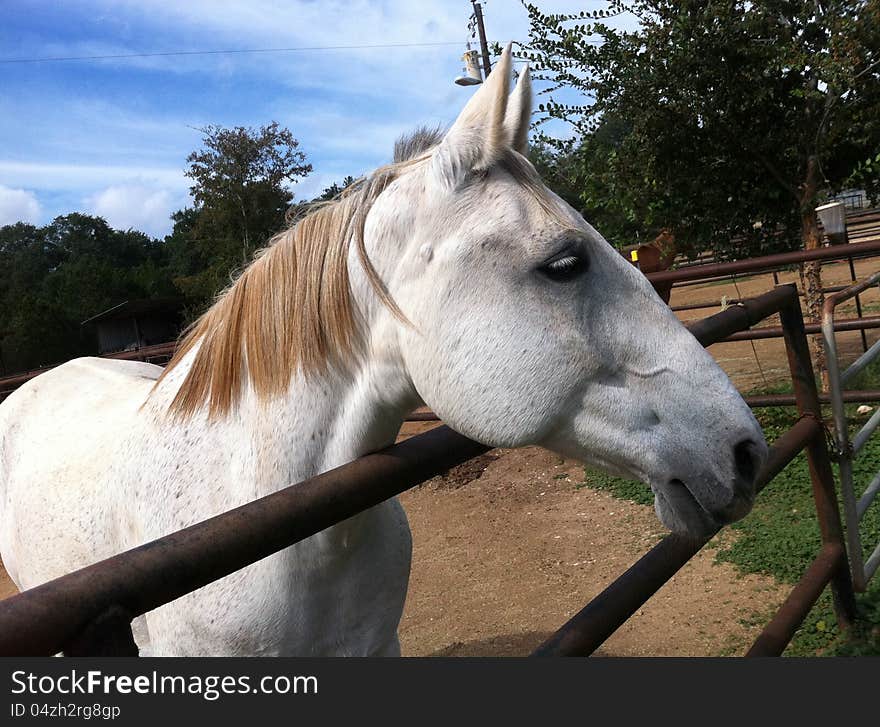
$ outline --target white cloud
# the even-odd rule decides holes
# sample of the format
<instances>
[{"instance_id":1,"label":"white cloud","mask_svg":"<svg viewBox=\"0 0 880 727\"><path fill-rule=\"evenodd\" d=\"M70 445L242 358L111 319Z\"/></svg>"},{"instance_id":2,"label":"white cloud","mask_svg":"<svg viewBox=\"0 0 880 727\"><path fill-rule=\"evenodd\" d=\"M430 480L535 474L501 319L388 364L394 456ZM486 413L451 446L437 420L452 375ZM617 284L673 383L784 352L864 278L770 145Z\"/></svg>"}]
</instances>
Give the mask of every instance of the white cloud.
<instances>
[{"instance_id":1,"label":"white cloud","mask_svg":"<svg viewBox=\"0 0 880 727\"><path fill-rule=\"evenodd\" d=\"M183 175L186 154L200 144L196 128L207 123L256 126L275 118L293 131L316 171L294 189L297 199L308 199L347 174L359 175L390 159L393 139L421 123L450 124L473 91L452 85L464 46L470 3L445 0L285 0L150 0L92 0L86 13L102 26L98 34L57 33L51 26L27 39L17 56L99 55L145 51L199 50L455 42L454 46L347 49L285 53L157 57L81 63L83 78L111 79L109 87L96 82L65 87L62 64L40 66L47 85L23 84L0 91L0 107L16 108L16 114L0 114L0 186L0 216L12 205L14 214L49 217L82 205L119 227L131 226L160 236L170 228L168 213L187 204L190 181ZM528 33L528 15L518 0L489 0L483 7L491 40L525 39ZM549 13L605 6L593 0L544 0Z\"/></svg>"},{"instance_id":2,"label":"white cloud","mask_svg":"<svg viewBox=\"0 0 880 727\"><path fill-rule=\"evenodd\" d=\"M328 167L325 165L322 170L311 173L305 178L290 186L290 190L294 193L294 201L299 202L307 201L315 198L334 183L340 184L347 175L356 176L360 175L357 170L353 170L328 171Z\"/></svg>"},{"instance_id":3,"label":"white cloud","mask_svg":"<svg viewBox=\"0 0 880 727\"><path fill-rule=\"evenodd\" d=\"M114 185L131 182L150 186L186 190L189 185L182 169L108 165L87 165L44 162L24 162L0 160L0 183L17 183L40 188L59 190L93 188L110 183Z\"/></svg>"},{"instance_id":4,"label":"white cloud","mask_svg":"<svg viewBox=\"0 0 880 727\"><path fill-rule=\"evenodd\" d=\"M171 225L169 218L170 214L181 205L176 204L172 194L166 189L157 189L135 184L111 186L87 199L85 203L91 212L105 219L111 227L124 230L131 228L156 236L161 236L167 233Z\"/></svg>"},{"instance_id":5,"label":"white cloud","mask_svg":"<svg viewBox=\"0 0 880 727\"><path fill-rule=\"evenodd\" d=\"M15 189L0 185L0 226L20 222L38 223L41 212L41 207L34 193L21 189Z\"/></svg>"}]
</instances>

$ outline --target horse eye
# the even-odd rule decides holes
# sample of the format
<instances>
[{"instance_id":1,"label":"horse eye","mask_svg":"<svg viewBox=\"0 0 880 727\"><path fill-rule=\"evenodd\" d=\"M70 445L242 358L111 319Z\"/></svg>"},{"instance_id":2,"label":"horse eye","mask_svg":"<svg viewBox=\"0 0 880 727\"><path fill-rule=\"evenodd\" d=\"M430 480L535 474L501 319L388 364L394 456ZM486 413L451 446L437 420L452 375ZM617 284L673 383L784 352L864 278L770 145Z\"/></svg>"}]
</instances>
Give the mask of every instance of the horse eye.
<instances>
[{"instance_id":1,"label":"horse eye","mask_svg":"<svg viewBox=\"0 0 880 727\"><path fill-rule=\"evenodd\" d=\"M544 264L540 270L545 276L556 282L568 282L578 277L589 269L589 263L588 258L571 253L567 253Z\"/></svg>"}]
</instances>

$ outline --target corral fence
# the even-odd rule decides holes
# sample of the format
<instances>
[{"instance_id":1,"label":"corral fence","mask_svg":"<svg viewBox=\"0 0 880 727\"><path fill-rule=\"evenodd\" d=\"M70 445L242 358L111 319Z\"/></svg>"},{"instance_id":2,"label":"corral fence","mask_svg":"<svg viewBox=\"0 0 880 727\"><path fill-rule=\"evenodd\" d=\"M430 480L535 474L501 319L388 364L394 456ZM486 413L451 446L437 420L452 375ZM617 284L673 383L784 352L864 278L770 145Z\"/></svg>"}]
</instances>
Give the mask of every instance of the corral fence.
<instances>
[{"instance_id":1,"label":"corral fence","mask_svg":"<svg viewBox=\"0 0 880 727\"><path fill-rule=\"evenodd\" d=\"M650 273L646 276L654 283L673 282L676 286L684 284L702 284L713 280L726 278L732 275L760 273L781 269L804 262L868 258L880 255L880 239L870 241L849 243L844 245L831 245L809 250L802 250L785 253L780 253L730 262L701 264L678 269Z\"/></svg>"},{"instance_id":2,"label":"corral fence","mask_svg":"<svg viewBox=\"0 0 880 727\"><path fill-rule=\"evenodd\" d=\"M443 426L162 538L0 601L0 655L137 655L130 620L287 547L489 450ZM857 614L823 422L796 288L781 286L763 295L691 325L690 330L705 347L717 343L773 314L779 313L800 419L775 442L757 480L761 490L805 448L823 545L806 573L748 652L749 656L780 654L825 587L830 583L839 625L848 627ZM666 537L577 614L535 652L535 656L589 655L709 541L673 534Z\"/></svg>"},{"instance_id":3,"label":"corral fence","mask_svg":"<svg viewBox=\"0 0 880 727\"><path fill-rule=\"evenodd\" d=\"M845 220L847 241L860 243L877 238L880 234L880 209L875 208L856 210L842 198L840 200L849 211ZM716 263L714 252L708 251L700 254L694 258L682 260L675 265L677 270Z\"/></svg>"},{"instance_id":4,"label":"corral fence","mask_svg":"<svg viewBox=\"0 0 880 727\"><path fill-rule=\"evenodd\" d=\"M838 305L874 285L880 286L880 273L876 273L860 283L827 298L823 308L822 331L828 363L830 398L835 422L836 458L838 462L846 522L850 561L854 585L857 590L864 591L868 582L880 565L880 543L865 561L859 526L860 521L880 489L880 472L877 472L861 496L856 495L853 479L853 463L869 438L880 424L880 407L850 440L849 433L850 422L846 412L843 385L861 372L880 355L880 339L876 342L847 368L841 372L838 359L835 331L839 330L834 319L835 310Z\"/></svg>"},{"instance_id":5,"label":"corral fence","mask_svg":"<svg viewBox=\"0 0 880 727\"><path fill-rule=\"evenodd\" d=\"M648 273L647 278L653 283L700 284L742 273L760 273L774 271L796 264L813 260L859 259L880 256L880 239L870 242L854 243L824 247L815 250L784 253L725 263L715 263L683 267L677 270ZM136 349L103 355L104 358L145 361L161 364L168 361L176 350L177 342L169 342ZM0 378L0 401L18 387L35 377L54 367L49 367ZM860 309L857 318L836 321L836 331L860 330L864 336L865 329L880 328L880 316L862 317ZM756 330L741 332L738 340L757 338L782 337L781 327L764 327ZM701 302L672 307L672 311L680 311L718 307L722 306L722 300ZM821 333L819 324L807 324L807 333ZM825 289L826 294L845 290L847 286L831 286ZM415 420L436 418L429 414L417 413L411 418ZM723 302L729 306L743 302L736 299L728 299Z\"/></svg>"}]
</instances>

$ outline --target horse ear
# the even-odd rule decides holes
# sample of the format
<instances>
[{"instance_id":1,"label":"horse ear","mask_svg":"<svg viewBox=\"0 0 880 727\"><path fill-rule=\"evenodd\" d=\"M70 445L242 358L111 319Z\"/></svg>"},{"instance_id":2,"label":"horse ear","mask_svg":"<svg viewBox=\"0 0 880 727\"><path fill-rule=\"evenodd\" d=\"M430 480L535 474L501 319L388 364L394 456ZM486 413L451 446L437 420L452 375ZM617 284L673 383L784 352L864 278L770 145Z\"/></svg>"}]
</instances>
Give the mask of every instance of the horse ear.
<instances>
[{"instance_id":1,"label":"horse ear","mask_svg":"<svg viewBox=\"0 0 880 727\"><path fill-rule=\"evenodd\" d=\"M528 135L531 117L533 100L529 66L527 64L519 77L517 84L508 101L504 124L507 136L513 149L521 154L526 155L528 147Z\"/></svg>"},{"instance_id":2,"label":"horse ear","mask_svg":"<svg viewBox=\"0 0 880 727\"><path fill-rule=\"evenodd\" d=\"M468 102L440 144L435 155L435 165L443 178L454 186L468 171L488 168L500 157L505 147L511 144L505 121L510 93L512 67L511 44L507 45L495 67Z\"/></svg>"}]
</instances>

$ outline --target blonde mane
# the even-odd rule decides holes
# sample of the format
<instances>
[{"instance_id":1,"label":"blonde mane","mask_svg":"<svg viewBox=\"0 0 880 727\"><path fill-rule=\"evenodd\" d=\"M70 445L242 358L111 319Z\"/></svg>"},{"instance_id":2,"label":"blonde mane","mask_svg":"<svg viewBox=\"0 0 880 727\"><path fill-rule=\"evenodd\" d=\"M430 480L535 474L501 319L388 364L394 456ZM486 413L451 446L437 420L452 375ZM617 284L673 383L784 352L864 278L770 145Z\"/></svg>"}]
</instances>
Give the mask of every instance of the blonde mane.
<instances>
[{"instance_id":1,"label":"blonde mane","mask_svg":"<svg viewBox=\"0 0 880 727\"><path fill-rule=\"evenodd\" d=\"M320 374L331 368L343 370L362 354L362 335L349 284L348 255L353 241L369 282L381 300L401 322L409 323L389 294L367 255L364 239L364 224L371 206L386 187L408 169L430 159L430 150L440 134L435 130L419 130L410 142L396 148L395 158L406 153L417 155L388 165L349 186L335 200L314 205L308 213L287 230L275 236L241 275L183 335L175 354L156 384L156 388L198 344L190 369L168 408L171 414L188 417L207 403L210 418L225 416L239 399L246 378L260 400L284 393L297 370L305 375ZM507 149L496 162L521 183L560 224L565 224L531 164L518 153Z\"/></svg>"},{"instance_id":2,"label":"blonde mane","mask_svg":"<svg viewBox=\"0 0 880 727\"><path fill-rule=\"evenodd\" d=\"M207 402L210 417L226 415L240 396L246 376L258 397L264 399L286 392L292 375L298 370L307 375L321 373L332 367L345 367L361 353L362 338L349 283L348 254L353 241L369 281L382 302L402 321L407 320L390 296L367 255L364 240L364 223L374 201L403 171L429 158L427 153L382 167L349 186L334 200L313 205L307 214L285 231L275 236L238 278L195 323L184 332L176 352L158 380L157 385L199 344L189 371L169 407L171 413L188 417Z\"/></svg>"}]
</instances>

